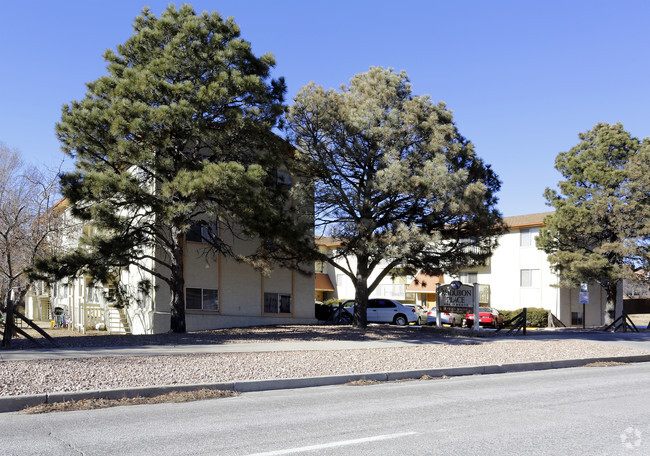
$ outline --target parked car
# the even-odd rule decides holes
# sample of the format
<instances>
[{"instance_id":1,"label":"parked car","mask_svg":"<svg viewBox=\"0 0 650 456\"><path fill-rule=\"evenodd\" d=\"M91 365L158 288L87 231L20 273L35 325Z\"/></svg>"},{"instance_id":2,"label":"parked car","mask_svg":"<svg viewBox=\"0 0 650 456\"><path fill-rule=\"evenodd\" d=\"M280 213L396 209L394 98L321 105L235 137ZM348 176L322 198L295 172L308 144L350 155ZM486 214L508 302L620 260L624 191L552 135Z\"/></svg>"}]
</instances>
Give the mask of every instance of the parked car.
<instances>
[{"instance_id":1,"label":"parked car","mask_svg":"<svg viewBox=\"0 0 650 456\"><path fill-rule=\"evenodd\" d=\"M427 314L427 324L430 325L435 325L437 320L436 319L436 309L434 308L431 309L430 308Z\"/></svg>"},{"instance_id":2,"label":"parked car","mask_svg":"<svg viewBox=\"0 0 650 456\"><path fill-rule=\"evenodd\" d=\"M416 323L417 325L421 325L428 324L428 310L424 307L419 304L403 304L407 307L415 309L418 318L417 319Z\"/></svg>"},{"instance_id":3,"label":"parked car","mask_svg":"<svg viewBox=\"0 0 650 456\"><path fill-rule=\"evenodd\" d=\"M441 322L444 324L448 324L453 327L454 326L461 326L464 315L456 313L448 312L441 312Z\"/></svg>"},{"instance_id":4,"label":"parked car","mask_svg":"<svg viewBox=\"0 0 650 456\"><path fill-rule=\"evenodd\" d=\"M465 315L455 313L445 312L441 312L440 315L441 324L448 324L451 326L461 326L464 316ZM427 324L431 325L436 324L436 308L431 308L428 313Z\"/></svg>"},{"instance_id":5,"label":"parked car","mask_svg":"<svg viewBox=\"0 0 650 456\"><path fill-rule=\"evenodd\" d=\"M367 311L367 322L390 323L398 325L407 325L418 320L418 316L415 308L406 306L396 301L389 299L369 299ZM350 313L354 316L354 309L355 301L349 300L344 303L344 307L348 307Z\"/></svg>"},{"instance_id":6,"label":"parked car","mask_svg":"<svg viewBox=\"0 0 650 456\"><path fill-rule=\"evenodd\" d=\"M503 316L495 309L488 307L479 307L479 326L489 326L497 329L503 326ZM474 313L469 313L465 315L464 324L468 327L472 327L474 323Z\"/></svg>"}]
</instances>

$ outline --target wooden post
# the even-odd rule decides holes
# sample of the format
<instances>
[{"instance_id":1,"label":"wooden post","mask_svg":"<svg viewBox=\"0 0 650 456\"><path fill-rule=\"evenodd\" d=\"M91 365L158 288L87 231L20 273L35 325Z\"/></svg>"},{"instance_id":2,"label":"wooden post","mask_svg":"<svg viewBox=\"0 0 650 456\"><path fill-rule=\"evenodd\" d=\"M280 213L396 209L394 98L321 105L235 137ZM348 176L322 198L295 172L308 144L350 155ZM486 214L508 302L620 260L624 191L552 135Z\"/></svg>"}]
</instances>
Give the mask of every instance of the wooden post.
<instances>
[{"instance_id":1,"label":"wooden post","mask_svg":"<svg viewBox=\"0 0 650 456\"><path fill-rule=\"evenodd\" d=\"M440 283L436 283L436 324L437 328L442 326L441 322L440 309L440 292L439 294Z\"/></svg>"},{"instance_id":2,"label":"wooden post","mask_svg":"<svg viewBox=\"0 0 650 456\"><path fill-rule=\"evenodd\" d=\"M15 324L14 311L14 307L13 300L9 298L10 291L7 295L8 299L6 301L6 312L5 327L2 342L2 347L9 348L11 344L11 340L14 332Z\"/></svg>"},{"instance_id":3,"label":"wooden post","mask_svg":"<svg viewBox=\"0 0 650 456\"><path fill-rule=\"evenodd\" d=\"M523 308L523 333L524 337L526 335L527 317L527 308Z\"/></svg>"},{"instance_id":4,"label":"wooden post","mask_svg":"<svg viewBox=\"0 0 650 456\"><path fill-rule=\"evenodd\" d=\"M476 332L480 330L480 321L479 298L478 293L479 287L479 283L473 283L474 291L473 301L474 317L474 321L473 328Z\"/></svg>"}]
</instances>

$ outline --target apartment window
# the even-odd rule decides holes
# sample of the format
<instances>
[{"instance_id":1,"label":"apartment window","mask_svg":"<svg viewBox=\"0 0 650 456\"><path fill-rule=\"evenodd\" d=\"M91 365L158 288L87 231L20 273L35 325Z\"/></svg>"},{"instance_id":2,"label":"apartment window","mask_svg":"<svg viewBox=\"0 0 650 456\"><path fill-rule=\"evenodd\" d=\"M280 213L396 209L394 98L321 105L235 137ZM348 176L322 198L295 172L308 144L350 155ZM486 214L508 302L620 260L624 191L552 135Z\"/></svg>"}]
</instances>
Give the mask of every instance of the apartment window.
<instances>
[{"instance_id":1,"label":"apartment window","mask_svg":"<svg viewBox=\"0 0 650 456\"><path fill-rule=\"evenodd\" d=\"M283 190L290 190L292 186L292 175L288 171L282 170L278 170L276 173L276 184Z\"/></svg>"},{"instance_id":2,"label":"apartment window","mask_svg":"<svg viewBox=\"0 0 650 456\"><path fill-rule=\"evenodd\" d=\"M535 246L535 238L539 230L535 228L533 229L520 229L520 247L530 247Z\"/></svg>"},{"instance_id":3,"label":"apartment window","mask_svg":"<svg viewBox=\"0 0 650 456\"><path fill-rule=\"evenodd\" d=\"M540 269L520 269L520 286L523 287L536 287L536 288L540 286Z\"/></svg>"},{"instance_id":4,"label":"apartment window","mask_svg":"<svg viewBox=\"0 0 650 456\"><path fill-rule=\"evenodd\" d=\"M477 272L462 272L460 275L460 281L464 284L471 284L478 283Z\"/></svg>"},{"instance_id":5,"label":"apartment window","mask_svg":"<svg viewBox=\"0 0 650 456\"><path fill-rule=\"evenodd\" d=\"M218 232L217 225L215 224L206 225L198 223L194 223L196 224L191 225L189 230L186 234L186 242L206 243L210 243L214 239L218 237Z\"/></svg>"},{"instance_id":6,"label":"apartment window","mask_svg":"<svg viewBox=\"0 0 650 456\"><path fill-rule=\"evenodd\" d=\"M315 264L315 272L318 273L326 273L327 271L326 262L322 261L316 261Z\"/></svg>"},{"instance_id":7,"label":"apartment window","mask_svg":"<svg viewBox=\"0 0 650 456\"><path fill-rule=\"evenodd\" d=\"M193 288L188 287L186 290L186 309L191 310L219 311L219 295L217 289Z\"/></svg>"},{"instance_id":8,"label":"apartment window","mask_svg":"<svg viewBox=\"0 0 650 456\"><path fill-rule=\"evenodd\" d=\"M96 287L92 286L88 286L87 289L87 301L90 303L99 303L100 301L100 292Z\"/></svg>"},{"instance_id":9,"label":"apartment window","mask_svg":"<svg viewBox=\"0 0 650 456\"><path fill-rule=\"evenodd\" d=\"M264 313L291 313L291 294L275 293L264 293Z\"/></svg>"},{"instance_id":10,"label":"apartment window","mask_svg":"<svg viewBox=\"0 0 650 456\"><path fill-rule=\"evenodd\" d=\"M583 313L581 312L572 312L571 315L571 325L574 326L579 326L583 325Z\"/></svg>"}]
</instances>

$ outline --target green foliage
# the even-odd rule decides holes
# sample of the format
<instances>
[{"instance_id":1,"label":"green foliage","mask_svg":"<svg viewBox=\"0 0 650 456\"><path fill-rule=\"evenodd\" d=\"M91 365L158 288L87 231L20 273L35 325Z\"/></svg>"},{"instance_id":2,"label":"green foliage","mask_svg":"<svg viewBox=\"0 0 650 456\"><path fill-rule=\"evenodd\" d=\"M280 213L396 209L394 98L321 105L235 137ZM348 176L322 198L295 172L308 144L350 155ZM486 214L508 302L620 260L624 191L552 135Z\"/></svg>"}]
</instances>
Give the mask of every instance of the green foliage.
<instances>
[{"instance_id":1,"label":"green foliage","mask_svg":"<svg viewBox=\"0 0 650 456\"><path fill-rule=\"evenodd\" d=\"M316 303L315 306L315 317L317 320L324 321L328 320L332 313L334 307L325 303L321 304Z\"/></svg>"},{"instance_id":2,"label":"green foliage","mask_svg":"<svg viewBox=\"0 0 650 456\"><path fill-rule=\"evenodd\" d=\"M643 143L626 132L621 124L611 125L599 122L591 131L580 134L580 143L567 152L560 153L556 160L556 168L565 179L558 184L559 190L546 189L545 196L549 204L555 208L555 213L545 219L546 227L540 230L536 245L549 254L549 261L560 275L562 286L574 286L584 282L594 281L600 283L608 292L607 318L613 319L615 306L617 283L648 259L648 195L650 191L647 175L648 163L647 140Z\"/></svg>"},{"instance_id":3,"label":"green foliage","mask_svg":"<svg viewBox=\"0 0 650 456\"><path fill-rule=\"evenodd\" d=\"M249 43L240 38L239 28L231 19L223 20L216 12L197 15L189 5L183 5L180 9L170 6L157 18L146 7L135 21L133 34L125 43L105 52L108 74L88 84L88 91L83 99L64 106L56 131L63 150L75 159L76 170L62 175L63 194L71 201L74 215L83 220L92 220L102 235L86 239L88 245L69 255L52 261L49 269L59 273L83 270L96 274L99 279L119 275L116 270L134 264L169 284L172 296L172 329L184 332L183 253L184 234L196 223L209 227L218 223L222 230L232 232L232 237L221 234L209 239L212 251L233 256L232 246L225 239L257 236L271 240L277 247L274 260L292 264L298 255L292 255L302 239L305 227L293 223L288 194L276 185L276 170L288 167L289 146L272 132L283 112L284 80L269 77L274 61L272 55L254 56ZM249 257L237 257L261 268L267 267L270 253L261 248ZM154 268L146 266L151 260L157 264Z\"/></svg>"},{"instance_id":4,"label":"green foliage","mask_svg":"<svg viewBox=\"0 0 650 456\"><path fill-rule=\"evenodd\" d=\"M495 173L476 155L472 144L459 134L451 113L443 103L434 104L428 96L413 96L407 74L373 66L368 72L356 75L338 91L311 83L300 90L287 116L288 134L300 151L297 159L304 173L315 177L313 187L306 187L302 197L314 202L316 218L316 231L341 240L336 257L325 259L351 278L356 289L357 307L356 324L365 325L365 307L368 295L389 272L398 266L412 273L420 269L432 274L456 270L471 263L480 263L489 257L496 244L496 235L500 233L501 217L495 206L500 183ZM354 256L356 268L343 267L336 259ZM378 268L376 278L370 284L367 279Z\"/></svg>"},{"instance_id":5,"label":"green foliage","mask_svg":"<svg viewBox=\"0 0 650 456\"><path fill-rule=\"evenodd\" d=\"M548 310L541 308L527 308L527 327L548 327ZM504 323L510 322L510 324L514 323L514 319L523 311L523 308L515 310L510 310L498 311L503 317Z\"/></svg>"}]
</instances>

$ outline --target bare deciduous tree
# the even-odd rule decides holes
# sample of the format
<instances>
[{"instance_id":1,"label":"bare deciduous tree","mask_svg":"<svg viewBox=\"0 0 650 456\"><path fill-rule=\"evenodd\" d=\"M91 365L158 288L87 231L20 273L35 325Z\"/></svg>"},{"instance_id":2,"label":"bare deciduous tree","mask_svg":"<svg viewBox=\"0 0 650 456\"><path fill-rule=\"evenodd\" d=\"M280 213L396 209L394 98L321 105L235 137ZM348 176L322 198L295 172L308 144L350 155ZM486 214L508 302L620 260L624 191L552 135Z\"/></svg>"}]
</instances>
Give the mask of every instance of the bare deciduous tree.
<instances>
[{"instance_id":1,"label":"bare deciduous tree","mask_svg":"<svg viewBox=\"0 0 650 456\"><path fill-rule=\"evenodd\" d=\"M35 263L36 259L46 256L52 245L52 235L60 231L62 227L61 211L54 209L54 204L59 197L57 172L43 172L33 166L26 164L18 151L0 143L0 310L6 312L7 325L13 324L13 306L24 304L24 299L31 282L26 270ZM12 331L6 329L2 344L7 347L10 343Z\"/></svg>"}]
</instances>

